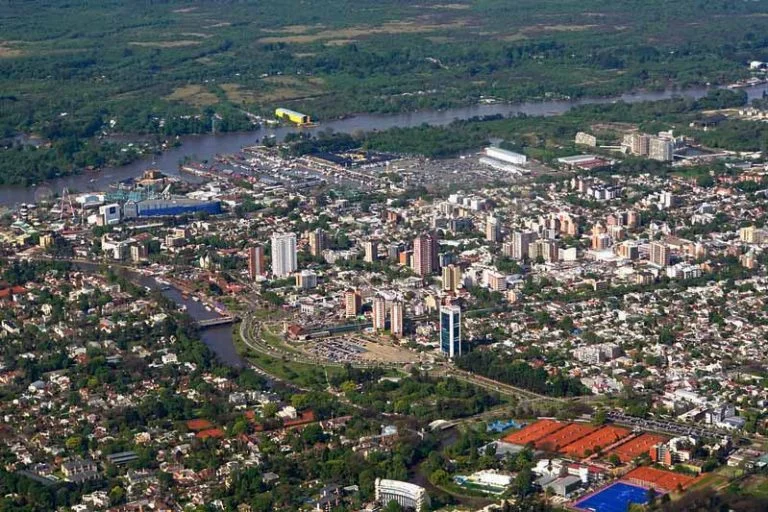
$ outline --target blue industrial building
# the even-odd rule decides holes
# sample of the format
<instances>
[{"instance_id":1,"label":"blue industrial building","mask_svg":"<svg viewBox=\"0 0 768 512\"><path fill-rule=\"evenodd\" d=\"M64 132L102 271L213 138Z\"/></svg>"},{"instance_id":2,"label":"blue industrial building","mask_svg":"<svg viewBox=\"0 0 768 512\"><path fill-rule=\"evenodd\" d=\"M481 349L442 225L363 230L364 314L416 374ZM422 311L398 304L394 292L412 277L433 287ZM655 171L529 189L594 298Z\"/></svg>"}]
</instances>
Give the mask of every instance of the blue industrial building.
<instances>
[{"instance_id":1,"label":"blue industrial building","mask_svg":"<svg viewBox=\"0 0 768 512\"><path fill-rule=\"evenodd\" d=\"M141 201L130 201L126 202L123 209L125 218L148 217L173 216L203 212L210 214L220 214L222 211L221 206L221 202L216 200L211 201L207 201L184 198L171 198L169 199L149 199Z\"/></svg>"}]
</instances>

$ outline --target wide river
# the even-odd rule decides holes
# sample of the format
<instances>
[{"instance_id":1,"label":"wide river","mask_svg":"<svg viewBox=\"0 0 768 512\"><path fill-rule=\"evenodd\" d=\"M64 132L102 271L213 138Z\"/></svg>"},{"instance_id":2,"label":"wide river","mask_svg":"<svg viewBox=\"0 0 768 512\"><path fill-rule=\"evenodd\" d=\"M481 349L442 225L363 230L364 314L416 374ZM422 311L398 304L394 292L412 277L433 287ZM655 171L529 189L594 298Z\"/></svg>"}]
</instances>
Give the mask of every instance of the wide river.
<instances>
[{"instance_id":1,"label":"wide river","mask_svg":"<svg viewBox=\"0 0 768 512\"><path fill-rule=\"evenodd\" d=\"M89 173L56 179L34 187L0 187L0 205L11 207L18 204L34 202L52 192L61 193L64 188L79 192L104 190L111 184L128 178L140 176L148 167L156 167L170 175L178 175L178 164L186 155L198 160L211 159L216 155L235 153L245 146L254 144L267 135L282 139L290 132L332 129L336 132L349 133L382 130L395 127L413 127L425 124L437 126L450 124L453 120L500 114L507 116L521 113L533 116L552 116L562 114L579 105L624 101L632 103L667 99L677 96L700 98L710 90L702 86L688 89L630 93L611 98L596 98L567 101L560 100L535 102L486 104L436 111L430 110L397 114L360 114L343 119L324 122L315 128L284 127L247 132L225 133L182 137L182 145L155 156L141 159L131 164L115 168L107 168L97 173ZM748 93L750 100L761 97L768 88L768 83L743 89Z\"/></svg>"}]
</instances>

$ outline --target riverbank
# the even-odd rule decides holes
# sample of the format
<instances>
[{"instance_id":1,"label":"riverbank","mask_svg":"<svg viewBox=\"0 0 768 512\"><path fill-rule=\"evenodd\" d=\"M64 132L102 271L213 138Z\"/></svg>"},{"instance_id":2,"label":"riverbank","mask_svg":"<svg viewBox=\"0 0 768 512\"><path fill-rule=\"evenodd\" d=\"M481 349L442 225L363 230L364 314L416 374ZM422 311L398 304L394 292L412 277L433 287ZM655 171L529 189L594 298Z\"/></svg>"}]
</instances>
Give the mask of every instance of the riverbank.
<instances>
[{"instance_id":1,"label":"riverbank","mask_svg":"<svg viewBox=\"0 0 768 512\"><path fill-rule=\"evenodd\" d=\"M181 145L167 150L150 158L143 158L125 166L104 168L101 172L87 175L67 176L43 183L34 188L18 187L0 187L0 205L7 206L36 202L45 197L60 193L65 188L81 192L106 190L110 184L126 179L141 176L148 167L159 168L168 175L195 182L200 179L187 175L181 176L178 163L187 157L196 160L212 160L219 154L236 153L246 146L259 143L262 138L268 137L278 142L283 140L288 134L311 133L316 129L287 126L272 128L266 127L254 132L233 132L179 137ZM388 114L362 114L322 123L317 129L343 133L363 133L386 130L392 128L411 128L425 124L433 126L446 126L454 121L489 116L509 116L520 115L547 117L560 115L578 106L623 101L629 103L664 100L679 96L699 99L712 89L703 86L684 89L674 89L628 93L616 97L524 102L516 104L506 103L480 104L443 110L426 110L408 113ZM747 93L749 100L761 97L768 88L768 83L740 89Z\"/></svg>"}]
</instances>

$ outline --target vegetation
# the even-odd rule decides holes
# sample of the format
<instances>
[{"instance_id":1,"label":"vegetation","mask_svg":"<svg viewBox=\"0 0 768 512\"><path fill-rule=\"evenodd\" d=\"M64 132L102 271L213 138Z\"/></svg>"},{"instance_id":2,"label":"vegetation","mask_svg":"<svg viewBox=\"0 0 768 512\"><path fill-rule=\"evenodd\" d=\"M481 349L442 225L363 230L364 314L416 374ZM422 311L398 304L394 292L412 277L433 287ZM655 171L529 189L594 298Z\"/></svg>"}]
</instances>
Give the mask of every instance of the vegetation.
<instances>
[{"instance_id":1,"label":"vegetation","mask_svg":"<svg viewBox=\"0 0 768 512\"><path fill-rule=\"evenodd\" d=\"M358 386L359 380L347 380L341 387L347 386L346 396L354 403L371 408L378 412L393 413L412 416L420 421L429 421L437 419L451 419L465 417L480 413L500 403L499 396L480 389L452 378L435 379L419 373L414 373L410 377L400 380L383 380L365 382Z\"/></svg>"},{"instance_id":2,"label":"vegetation","mask_svg":"<svg viewBox=\"0 0 768 512\"><path fill-rule=\"evenodd\" d=\"M0 181L24 183L107 163L121 163L138 155L120 144L116 134L142 134L153 148L177 135L251 129L250 113L271 117L275 106L288 106L322 119L358 112L394 112L472 104L487 96L506 101L534 99L613 95L633 89L725 82L747 75L744 63L751 59L768 60L768 39L764 37L768 7L759 2L649 1L639 8L634 0L614 2L554 0L549 2L496 0L443 2L431 0L415 4L393 0L282 2L190 0L182 5L168 0L137 5L127 0L52 2L44 0L3 3L3 26L0 41L0 140L5 148L0 159ZM435 156L450 151L446 137L433 144ZM691 11L706 19L706 30L689 20ZM461 146L461 136L451 141Z\"/></svg>"},{"instance_id":3,"label":"vegetation","mask_svg":"<svg viewBox=\"0 0 768 512\"><path fill-rule=\"evenodd\" d=\"M508 384L516 386L538 393L559 397L580 396L588 393L578 379L574 379L560 375L549 376L544 368L535 368L523 361L514 361L509 357L497 351L483 350L477 350L456 359L456 365L460 368Z\"/></svg>"}]
</instances>

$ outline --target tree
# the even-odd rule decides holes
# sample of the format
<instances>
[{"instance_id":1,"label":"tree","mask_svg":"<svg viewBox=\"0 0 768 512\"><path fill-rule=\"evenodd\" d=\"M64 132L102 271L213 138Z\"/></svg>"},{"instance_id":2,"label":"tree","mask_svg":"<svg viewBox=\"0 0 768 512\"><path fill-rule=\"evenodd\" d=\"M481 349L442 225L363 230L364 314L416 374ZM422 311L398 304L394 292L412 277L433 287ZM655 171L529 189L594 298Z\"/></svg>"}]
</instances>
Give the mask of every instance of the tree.
<instances>
[{"instance_id":1,"label":"tree","mask_svg":"<svg viewBox=\"0 0 768 512\"><path fill-rule=\"evenodd\" d=\"M84 446L84 441L82 437L78 436L72 436L67 438L65 442L65 446L68 450L78 452L83 450Z\"/></svg>"},{"instance_id":2,"label":"tree","mask_svg":"<svg viewBox=\"0 0 768 512\"><path fill-rule=\"evenodd\" d=\"M109 495L110 504L113 506L123 503L125 499L125 492L123 488L119 486L115 486L110 490Z\"/></svg>"},{"instance_id":3,"label":"tree","mask_svg":"<svg viewBox=\"0 0 768 512\"><path fill-rule=\"evenodd\" d=\"M274 418L278 411L278 405L271 402L264 405L262 411L264 418Z\"/></svg>"},{"instance_id":4,"label":"tree","mask_svg":"<svg viewBox=\"0 0 768 512\"><path fill-rule=\"evenodd\" d=\"M305 442L309 445L313 445L319 442L321 442L325 439L325 435L322 429L319 424L314 423L305 427L302 432L302 437Z\"/></svg>"},{"instance_id":5,"label":"tree","mask_svg":"<svg viewBox=\"0 0 768 512\"><path fill-rule=\"evenodd\" d=\"M604 408L600 408L595 411L592 423L597 426L601 426L605 424L607 420L607 414Z\"/></svg>"},{"instance_id":6,"label":"tree","mask_svg":"<svg viewBox=\"0 0 768 512\"><path fill-rule=\"evenodd\" d=\"M404 510L403 509L395 500L391 500L386 506L384 510L384 512L401 512Z\"/></svg>"},{"instance_id":7,"label":"tree","mask_svg":"<svg viewBox=\"0 0 768 512\"><path fill-rule=\"evenodd\" d=\"M237 436L246 433L248 430L248 422L243 418L239 418L234 424L232 428L232 433Z\"/></svg>"},{"instance_id":8,"label":"tree","mask_svg":"<svg viewBox=\"0 0 768 512\"><path fill-rule=\"evenodd\" d=\"M531 469L528 467L524 467L518 474L513 481L512 488L517 495L522 498L532 493L533 489L533 475Z\"/></svg>"},{"instance_id":9,"label":"tree","mask_svg":"<svg viewBox=\"0 0 768 512\"><path fill-rule=\"evenodd\" d=\"M429 478L432 483L438 486L442 486L449 483L450 478L448 474L445 470L441 469L437 469L431 473L430 478Z\"/></svg>"},{"instance_id":10,"label":"tree","mask_svg":"<svg viewBox=\"0 0 768 512\"><path fill-rule=\"evenodd\" d=\"M310 404L310 397L306 394L295 394L291 396L291 405L299 411L304 410L308 408Z\"/></svg>"}]
</instances>

